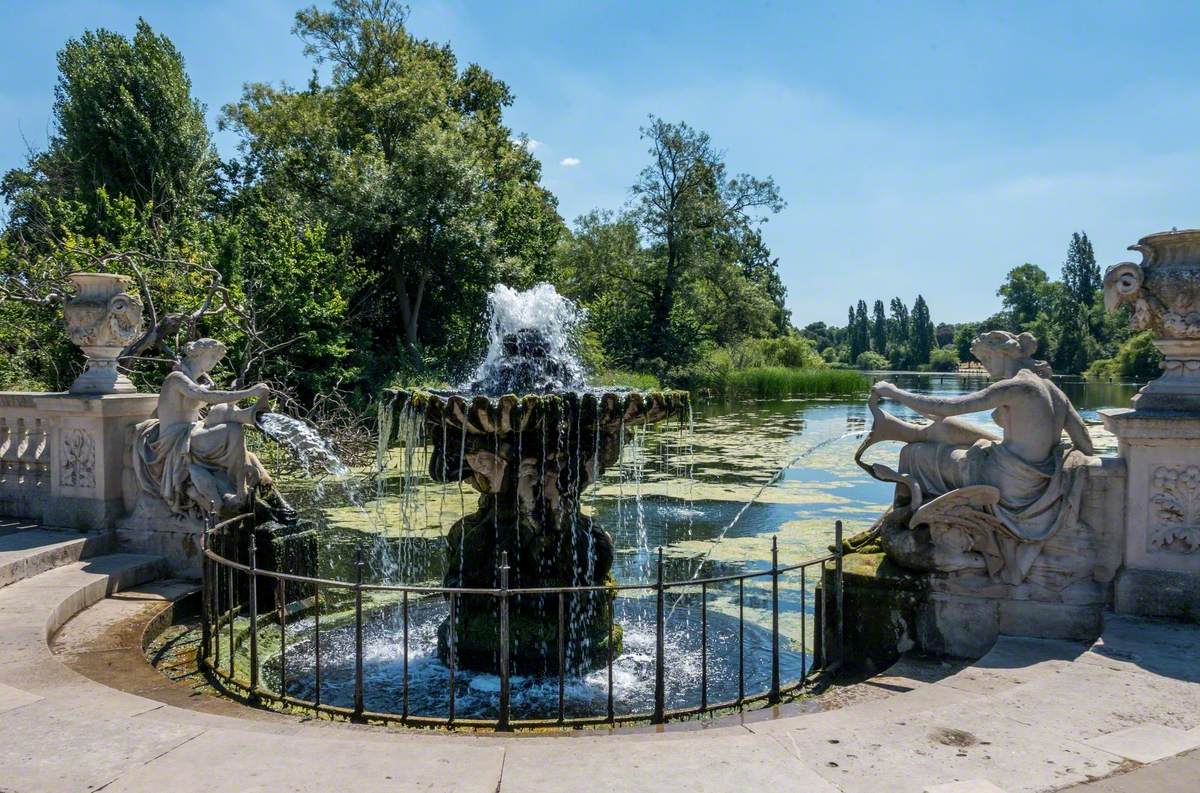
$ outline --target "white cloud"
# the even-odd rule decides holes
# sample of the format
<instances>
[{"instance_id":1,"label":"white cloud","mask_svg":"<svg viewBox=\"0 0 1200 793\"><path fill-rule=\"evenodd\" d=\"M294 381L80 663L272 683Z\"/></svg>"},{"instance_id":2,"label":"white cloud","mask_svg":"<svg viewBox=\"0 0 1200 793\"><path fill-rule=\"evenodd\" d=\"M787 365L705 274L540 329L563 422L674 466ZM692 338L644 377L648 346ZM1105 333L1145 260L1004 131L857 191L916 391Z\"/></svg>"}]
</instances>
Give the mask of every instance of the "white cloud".
<instances>
[{"instance_id":1,"label":"white cloud","mask_svg":"<svg viewBox=\"0 0 1200 793\"><path fill-rule=\"evenodd\" d=\"M531 138L510 138L510 142L517 146L522 146L531 152L532 152L544 145L544 143L538 140Z\"/></svg>"},{"instance_id":2,"label":"white cloud","mask_svg":"<svg viewBox=\"0 0 1200 793\"><path fill-rule=\"evenodd\" d=\"M581 160L577 158L573 157L567 157L560 160L560 165L564 167L573 167L577 166L581 164Z\"/></svg>"}]
</instances>

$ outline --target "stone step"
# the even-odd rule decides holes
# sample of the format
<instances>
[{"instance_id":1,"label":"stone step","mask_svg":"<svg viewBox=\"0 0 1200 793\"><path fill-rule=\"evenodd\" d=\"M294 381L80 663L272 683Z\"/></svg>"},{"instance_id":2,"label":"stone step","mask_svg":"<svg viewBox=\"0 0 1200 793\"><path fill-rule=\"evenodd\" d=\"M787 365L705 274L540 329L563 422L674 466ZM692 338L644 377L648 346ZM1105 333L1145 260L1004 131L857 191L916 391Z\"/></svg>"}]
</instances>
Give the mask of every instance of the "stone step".
<instances>
[{"instance_id":1,"label":"stone step","mask_svg":"<svg viewBox=\"0 0 1200 793\"><path fill-rule=\"evenodd\" d=\"M7 586L42 573L111 550L111 541L108 533L91 533L85 534L72 531L35 527L0 535L0 587Z\"/></svg>"}]
</instances>

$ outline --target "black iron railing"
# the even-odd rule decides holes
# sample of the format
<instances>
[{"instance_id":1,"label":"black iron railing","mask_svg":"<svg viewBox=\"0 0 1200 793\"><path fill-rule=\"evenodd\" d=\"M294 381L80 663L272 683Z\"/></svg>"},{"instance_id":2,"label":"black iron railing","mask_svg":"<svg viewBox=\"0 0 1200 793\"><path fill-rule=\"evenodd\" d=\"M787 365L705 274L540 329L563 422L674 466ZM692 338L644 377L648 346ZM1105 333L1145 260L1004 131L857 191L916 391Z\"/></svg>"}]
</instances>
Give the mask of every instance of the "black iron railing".
<instances>
[{"instance_id":1,"label":"black iron railing","mask_svg":"<svg viewBox=\"0 0 1200 793\"><path fill-rule=\"evenodd\" d=\"M244 563L229 557L235 527L252 516L244 515L209 528L204 535L201 665L216 685L252 701L268 700L359 721L389 721L418 726L479 727L509 730L518 727L579 726L648 721L654 723L699 714L740 709L757 704L774 704L811 686L840 665L842 649L842 522L835 522L835 541L830 554L781 567L776 539L772 539L770 569L722 576L665 582L661 547L658 552L655 582L596 586L510 588L507 558L500 561L498 588L490 589L364 583L360 561L354 583L259 569L253 529L244 532L248 542ZM622 593L653 592L655 605L654 703L652 711L617 715L614 706L613 609L609 609L606 706L603 713L570 717L566 716L566 679L571 674L566 655L566 596L603 590L614 598ZM521 595L548 596L557 601L558 687L557 713L540 718L519 720L512 719L509 609L512 599ZM464 595L498 599L499 708L495 720L456 718L456 607ZM448 707L444 717L409 713L410 602L426 598L444 598L448 604ZM402 627L402 707L400 713L366 711L363 663L365 593L388 593L400 602ZM700 592L700 688L698 706L667 709L665 687L667 596L668 592ZM322 594L344 592L353 603L354 639L353 706L348 708L321 702L321 636ZM709 702L709 591L721 585L737 587L737 697L722 702ZM764 690L746 692L746 580L770 577L770 686ZM780 577L799 573L801 637L808 636L809 584L822 582L813 592L813 648L801 647L799 677L781 680ZM313 701L288 695L288 622L303 616L313 618L312 645L315 656ZM278 691L262 685L259 632L279 630ZM273 582L273 607L267 612L260 611L261 583ZM249 646L242 654L243 670L237 662L239 648ZM296 597L289 601L289 586Z\"/></svg>"}]
</instances>

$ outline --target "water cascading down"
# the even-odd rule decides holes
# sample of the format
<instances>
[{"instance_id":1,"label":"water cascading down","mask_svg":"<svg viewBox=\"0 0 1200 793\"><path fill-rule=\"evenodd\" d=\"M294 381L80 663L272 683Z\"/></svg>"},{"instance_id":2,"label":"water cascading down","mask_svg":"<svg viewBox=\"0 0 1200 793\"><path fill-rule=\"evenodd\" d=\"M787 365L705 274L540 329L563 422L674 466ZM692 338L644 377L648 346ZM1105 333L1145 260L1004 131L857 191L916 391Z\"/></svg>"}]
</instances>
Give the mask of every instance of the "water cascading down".
<instances>
[{"instance_id":1,"label":"water cascading down","mask_svg":"<svg viewBox=\"0 0 1200 793\"><path fill-rule=\"evenodd\" d=\"M447 562L444 583L446 587L492 589L498 587L501 560L507 558L511 588L611 587L614 550L612 536L581 510L581 493L620 459L622 446L634 428L689 415L688 393L680 391L637 391L587 386L574 347L574 335L583 313L546 283L522 293L500 285L489 295L489 351L470 384L454 391L396 390L385 395L384 416L399 412L399 420L381 419L381 448L413 442L419 436L430 445L428 477L442 483L464 482L480 493L477 509L454 523L446 537ZM563 595L566 665L576 674L603 664L610 651L615 658L621 651L621 626L614 627L610 649L609 629L615 590L609 588ZM558 671L558 594L530 594L510 598L510 665L514 674L543 674ZM453 641L456 664L483 672L497 670L500 625L498 599L487 595L458 596ZM451 649L449 617L439 628L438 651L445 661Z\"/></svg>"}]
</instances>

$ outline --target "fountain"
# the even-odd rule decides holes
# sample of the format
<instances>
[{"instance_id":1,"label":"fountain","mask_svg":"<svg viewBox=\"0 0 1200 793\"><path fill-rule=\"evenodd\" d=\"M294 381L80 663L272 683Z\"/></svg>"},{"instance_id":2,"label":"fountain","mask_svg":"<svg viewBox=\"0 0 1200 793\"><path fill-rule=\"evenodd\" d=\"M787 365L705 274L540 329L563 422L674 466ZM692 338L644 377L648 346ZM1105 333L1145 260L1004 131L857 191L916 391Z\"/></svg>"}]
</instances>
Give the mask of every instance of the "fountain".
<instances>
[{"instance_id":1,"label":"fountain","mask_svg":"<svg viewBox=\"0 0 1200 793\"><path fill-rule=\"evenodd\" d=\"M580 509L583 491L618 460L629 431L673 417L685 421L691 404L685 391L640 392L588 387L572 345L583 312L544 283L522 293L499 285L489 297L489 351L469 384L458 390L398 390L388 393L381 415L381 447L431 443L428 476L438 483L465 482L480 493L477 509L458 520L447 534L445 587L496 589L502 563L507 563L512 588L612 587L613 538ZM590 669L619 654L622 634L619 625L609 630L615 589L595 589L563 595L566 664L574 673ZM510 620L512 670L518 674L542 674L558 669L557 594L526 594L513 598ZM453 652L459 666L488 672L498 667L499 614L496 598L464 596L438 630L438 652L444 660L452 653L450 619L454 620Z\"/></svg>"}]
</instances>

